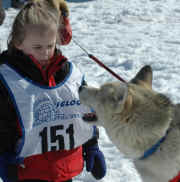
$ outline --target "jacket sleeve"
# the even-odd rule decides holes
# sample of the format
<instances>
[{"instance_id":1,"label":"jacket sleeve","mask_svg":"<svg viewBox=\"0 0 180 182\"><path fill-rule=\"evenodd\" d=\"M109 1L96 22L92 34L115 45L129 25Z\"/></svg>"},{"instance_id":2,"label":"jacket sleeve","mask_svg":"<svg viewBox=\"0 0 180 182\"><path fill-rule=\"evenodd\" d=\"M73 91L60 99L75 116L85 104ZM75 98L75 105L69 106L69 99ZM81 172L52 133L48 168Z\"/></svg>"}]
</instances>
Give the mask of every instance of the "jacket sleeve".
<instances>
[{"instance_id":1,"label":"jacket sleeve","mask_svg":"<svg viewBox=\"0 0 180 182\"><path fill-rule=\"evenodd\" d=\"M5 11L2 4L2 1L0 0L0 25L2 25L5 18Z\"/></svg>"},{"instance_id":2,"label":"jacket sleeve","mask_svg":"<svg viewBox=\"0 0 180 182\"><path fill-rule=\"evenodd\" d=\"M17 117L15 109L14 109L11 101L7 91L1 81L0 82L0 121L0 155L6 152L14 152L16 142L18 138L17 125Z\"/></svg>"}]
</instances>

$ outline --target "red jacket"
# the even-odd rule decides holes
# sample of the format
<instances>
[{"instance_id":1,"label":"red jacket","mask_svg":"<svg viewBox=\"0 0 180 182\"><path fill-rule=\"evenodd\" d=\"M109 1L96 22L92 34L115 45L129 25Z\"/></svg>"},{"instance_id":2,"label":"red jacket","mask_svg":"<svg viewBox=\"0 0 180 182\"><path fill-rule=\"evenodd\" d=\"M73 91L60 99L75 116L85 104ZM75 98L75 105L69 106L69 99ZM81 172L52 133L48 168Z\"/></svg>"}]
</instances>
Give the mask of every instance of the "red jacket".
<instances>
[{"instance_id":1,"label":"red jacket","mask_svg":"<svg viewBox=\"0 0 180 182\"><path fill-rule=\"evenodd\" d=\"M67 151L48 152L42 155L38 155L30 157L25 158L23 166L19 166L18 169L18 178L19 180L32 179L37 179L51 181L56 182L60 182L65 181L72 178L73 177L78 175L83 169L82 146L73 150Z\"/></svg>"},{"instance_id":2,"label":"red jacket","mask_svg":"<svg viewBox=\"0 0 180 182\"><path fill-rule=\"evenodd\" d=\"M171 180L168 182L180 182L180 171L179 174Z\"/></svg>"}]
</instances>

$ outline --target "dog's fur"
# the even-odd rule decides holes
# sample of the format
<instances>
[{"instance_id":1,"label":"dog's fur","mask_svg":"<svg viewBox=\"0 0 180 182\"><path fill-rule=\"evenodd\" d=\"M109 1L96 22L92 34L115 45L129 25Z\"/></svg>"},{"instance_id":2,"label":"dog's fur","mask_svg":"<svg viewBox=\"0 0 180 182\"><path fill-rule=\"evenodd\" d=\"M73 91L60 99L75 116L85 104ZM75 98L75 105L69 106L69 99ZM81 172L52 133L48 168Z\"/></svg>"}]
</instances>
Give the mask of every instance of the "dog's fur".
<instances>
[{"instance_id":1,"label":"dog's fur","mask_svg":"<svg viewBox=\"0 0 180 182\"><path fill-rule=\"evenodd\" d=\"M134 159L134 163L144 182L167 182L175 177L180 171L180 105L176 105L171 102L169 98L162 94L157 92L152 89L152 70L150 66L144 66L131 81L126 84L119 81L117 82L106 83L99 88L84 86L80 89L79 93L81 102L92 107L96 112L98 120L89 122L89 123L102 126L106 129L107 134L111 140L124 155L129 158ZM160 145L155 152L151 155L144 159L140 159L144 154L144 152L151 148L155 144L165 135L165 140Z\"/></svg>"}]
</instances>

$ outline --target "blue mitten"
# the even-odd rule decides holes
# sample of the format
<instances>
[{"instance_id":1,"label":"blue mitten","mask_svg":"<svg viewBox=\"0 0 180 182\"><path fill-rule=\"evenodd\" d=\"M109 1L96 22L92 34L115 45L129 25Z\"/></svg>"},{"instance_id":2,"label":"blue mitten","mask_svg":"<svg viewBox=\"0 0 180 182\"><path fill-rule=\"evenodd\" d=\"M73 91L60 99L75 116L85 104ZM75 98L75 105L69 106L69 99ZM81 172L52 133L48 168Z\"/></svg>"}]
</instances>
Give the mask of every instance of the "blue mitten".
<instances>
[{"instance_id":1,"label":"blue mitten","mask_svg":"<svg viewBox=\"0 0 180 182\"><path fill-rule=\"evenodd\" d=\"M106 172L106 164L105 159L103 154L99 149L99 148L96 137L93 139L92 139L85 144L84 144L83 148L84 154L84 158L86 162L86 170L92 174L96 179L101 179L105 176Z\"/></svg>"}]
</instances>

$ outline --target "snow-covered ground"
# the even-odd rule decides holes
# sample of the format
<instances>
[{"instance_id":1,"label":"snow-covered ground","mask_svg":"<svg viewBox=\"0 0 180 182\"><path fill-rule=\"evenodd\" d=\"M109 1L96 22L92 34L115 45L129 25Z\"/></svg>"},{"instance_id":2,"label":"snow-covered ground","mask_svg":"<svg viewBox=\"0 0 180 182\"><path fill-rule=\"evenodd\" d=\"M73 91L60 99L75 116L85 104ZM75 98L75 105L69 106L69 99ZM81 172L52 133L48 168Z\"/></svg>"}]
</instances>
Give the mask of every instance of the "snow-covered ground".
<instances>
[{"instance_id":1,"label":"snow-covered ground","mask_svg":"<svg viewBox=\"0 0 180 182\"><path fill-rule=\"evenodd\" d=\"M70 17L73 31L73 39L79 43L84 48L99 59L123 78L128 81L138 72L141 67L147 64L151 65L153 69L153 88L158 91L166 94L176 103L180 101L180 63L179 59L180 45L180 0L83 0L67 0L71 13ZM134 168L133 163L124 157L110 141L104 129L100 127L100 146L105 155L107 163L107 174L100 182L141 182L139 176ZM86 75L87 84L99 85L107 81L117 80L109 74L109 73L94 63L72 40L71 44L62 48L63 53L72 61L79 66ZM10 8L6 10L7 16L4 23L0 28L0 39L1 49L6 49L6 45L8 36L12 22L17 12L15 9ZM88 173L84 170L82 174L74 179L75 182L95 182L96 180Z\"/></svg>"}]
</instances>

